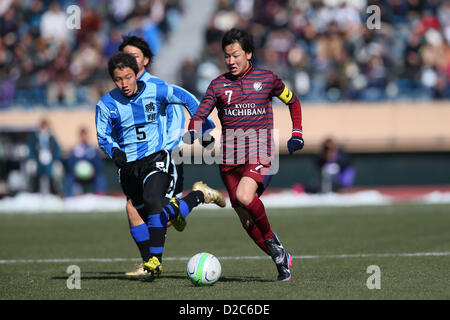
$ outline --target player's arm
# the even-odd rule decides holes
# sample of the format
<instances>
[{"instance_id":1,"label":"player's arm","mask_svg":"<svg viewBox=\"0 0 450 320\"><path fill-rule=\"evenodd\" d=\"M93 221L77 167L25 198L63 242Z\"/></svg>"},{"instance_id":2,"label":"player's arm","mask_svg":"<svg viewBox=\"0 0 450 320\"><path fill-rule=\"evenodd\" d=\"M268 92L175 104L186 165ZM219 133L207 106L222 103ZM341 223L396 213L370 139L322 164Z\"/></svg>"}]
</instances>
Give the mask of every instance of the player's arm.
<instances>
[{"instance_id":1,"label":"player's arm","mask_svg":"<svg viewBox=\"0 0 450 320\"><path fill-rule=\"evenodd\" d=\"M180 104L168 104L166 108L167 124L167 141L165 149L167 150L171 150L180 144L183 132L185 118L184 113Z\"/></svg>"},{"instance_id":2,"label":"player's arm","mask_svg":"<svg viewBox=\"0 0 450 320\"><path fill-rule=\"evenodd\" d=\"M276 77L275 82L275 88L276 96L284 103L288 105L292 122L293 127L291 137L288 141L287 145L290 155L294 152L303 148L304 144L302 128L302 115L301 106L300 102L295 93L290 90L281 80Z\"/></svg>"},{"instance_id":3,"label":"player's arm","mask_svg":"<svg viewBox=\"0 0 450 320\"><path fill-rule=\"evenodd\" d=\"M184 103L184 107L186 108L188 112L191 117L197 112L198 107L200 103L196 97L188 91L185 89L174 85L174 94L177 98L181 99ZM209 130L215 129L215 125L213 121L208 117L204 123L203 121L202 127L202 131L205 132Z\"/></svg>"},{"instance_id":4,"label":"player's arm","mask_svg":"<svg viewBox=\"0 0 450 320\"><path fill-rule=\"evenodd\" d=\"M197 109L194 115L192 116L188 126L188 133L189 131L188 138L184 141L189 143L193 143L195 139L199 137L199 133L201 128L212 111L213 110L217 100L214 93L211 82L208 88Z\"/></svg>"},{"instance_id":5,"label":"player's arm","mask_svg":"<svg viewBox=\"0 0 450 320\"><path fill-rule=\"evenodd\" d=\"M191 117L197 112L200 103L197 98L188 91L183 88L173 85L173 91L174 95L177 99L181 100L183 105L186 109ZM215 128L214 122L208 117L202 124L202 135L205 139L202 139L202 145L205 147L214 142L214 138L208 133ZM184 130L184 116L183 119L183 123L182 127Z\"/></svg>"},{"instance_id":6,"label":"player's arm","mask_svg":"<svg viewBox=\"0 0 450 320\"><path fill-rule=\"evenodd\" d=\"M112 137L112 115L116 114L117 116L117 111L109 108L100 100L96 107L96 112L95 117L97 136L98 144L101 150L103 150L115 163L119 167L125 165L127 161L125 153L121 150L119 145Z\"/></svg>"}]
</instances>

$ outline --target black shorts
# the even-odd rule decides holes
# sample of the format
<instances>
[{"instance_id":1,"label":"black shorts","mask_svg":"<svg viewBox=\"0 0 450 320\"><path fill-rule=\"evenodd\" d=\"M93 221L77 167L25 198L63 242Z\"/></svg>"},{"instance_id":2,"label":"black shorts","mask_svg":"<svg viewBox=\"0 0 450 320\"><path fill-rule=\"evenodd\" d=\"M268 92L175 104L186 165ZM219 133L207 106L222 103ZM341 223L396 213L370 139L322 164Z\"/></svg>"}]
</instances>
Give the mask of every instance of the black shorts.
<instances>
[{"instance_id":1,"label":"black shorts","mask_svg":"<svg viewBox=\"0 0 450 320\"><path fill-rule=\"evenodd\" d=\"M169 152L165 150L161 150L146 157L129 163L126 167L119 169L119 181L123 191L127 198L131 200L136 209L143 207L143 187L148 178L153 174L160 172L169 175L169 184L161 187L166 189L166 197L170 198L174 195L175 187L175 182L176 172L174 163Z\"/></svg>"}]
</instances>

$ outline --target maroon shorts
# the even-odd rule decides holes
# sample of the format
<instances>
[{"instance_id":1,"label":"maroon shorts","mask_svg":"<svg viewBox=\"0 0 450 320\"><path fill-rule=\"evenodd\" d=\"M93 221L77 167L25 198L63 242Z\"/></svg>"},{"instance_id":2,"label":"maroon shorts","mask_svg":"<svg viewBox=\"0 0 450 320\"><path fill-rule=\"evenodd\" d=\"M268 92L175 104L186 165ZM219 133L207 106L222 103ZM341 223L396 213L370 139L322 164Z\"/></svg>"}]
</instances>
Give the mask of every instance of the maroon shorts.
<instances>
[{"instance_id":1,"label":"maroon shorts","mask_svg":"<svg viewBox=\"0 0 450 320\"><path fill-rule=\"evenodd\" d=\"M259 164L243 164L234 166L226 165L220 165L220 169L221 177L227 189L232 207L235 207L239 205L236 199L236 193L237 187L242 177L249 177L256 181L258 185L257 192L258 196L261 196L264 191L270 183L272 176L267 174L270 169L266 166Z\"/></svg>"}]
</instances>

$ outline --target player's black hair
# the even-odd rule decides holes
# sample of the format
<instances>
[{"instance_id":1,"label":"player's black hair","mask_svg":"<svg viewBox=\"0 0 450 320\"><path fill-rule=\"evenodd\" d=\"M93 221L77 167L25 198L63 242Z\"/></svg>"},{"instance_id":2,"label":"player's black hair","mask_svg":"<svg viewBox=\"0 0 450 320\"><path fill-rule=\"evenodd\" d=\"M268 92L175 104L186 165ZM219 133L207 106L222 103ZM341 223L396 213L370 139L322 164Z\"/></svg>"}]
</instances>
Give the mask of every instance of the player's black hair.
<instances>
[{"instance_id":1,"label":"player's black hair","mask_svg":"<svg viewBox=\"0 0 450 320\"><path fill-rule=\"evenodd\" d=\"M247 32L239 29L233 28L225 33L222 39L222 50L224 51L226 46L236 42L240 44L243 50L247 53L253 53L254 49L253 39L251 35Z\"/></svg>"},{"instance_id":2,"label":"player's black hair","mask_svg":"<svg viewBox=\"0 0 450 320\"><path fill-rule=\"evenodd\" d=\"M135 36L122 36L123 41L122 42L119 47L119 51L123 51L123 49L127 46L132 46L137 48L141 50L145 58L146 56L149 60L149 64L151 63L154 55L149 45L146 41L139 37Z\"/></svg>"},{"instance_id":3,"label":"player's black hair","mask_svg":"<svg viewBox=\"0 0 450 320\"><path fill-rule=\"evenodd\" d=\"M118 68L119 69L123 69L127 67L131 68L134 72L136 76L137 75L139 71L139 67L138 67L136 59L132 55L125 53L119 51L115 53L109 58L108 63L108 70L110 75L113 80L114 78L114 70Z\"/></svg>"}]
</instances>

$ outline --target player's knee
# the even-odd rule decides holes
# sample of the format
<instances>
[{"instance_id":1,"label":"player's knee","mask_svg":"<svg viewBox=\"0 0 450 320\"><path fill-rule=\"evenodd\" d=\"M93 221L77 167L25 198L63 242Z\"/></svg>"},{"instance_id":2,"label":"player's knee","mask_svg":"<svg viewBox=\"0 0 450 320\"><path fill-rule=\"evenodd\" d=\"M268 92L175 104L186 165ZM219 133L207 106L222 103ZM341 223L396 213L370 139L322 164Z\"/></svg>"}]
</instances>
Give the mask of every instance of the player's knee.
<instances>
[{"instance_id":1,"label":"player's knee","mask_svg":"<svg viewBox=\"0 0 450 320\"><path fill-rule=\"evenodd\" d=\"M243 206L247 206L253 201L254 195L255 194L250 194L246 192L243 192L238 190L236 193L236 198L239 203Z\"/></svg>"},{"instance_id":2,"label":"player's knee","mask_svg":"<svg viewBox=\"0 0 450 320\"><path fill-rule=\"evenodd\" d=\"M162 208L163 205L162 200L160 197L148 196L150 197L145 197L144 201L144 205L145 209L148 214L155 214L161 212Z\"/></svg>"}]
</instances>

